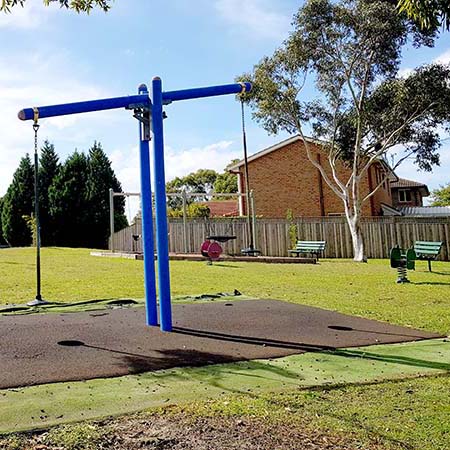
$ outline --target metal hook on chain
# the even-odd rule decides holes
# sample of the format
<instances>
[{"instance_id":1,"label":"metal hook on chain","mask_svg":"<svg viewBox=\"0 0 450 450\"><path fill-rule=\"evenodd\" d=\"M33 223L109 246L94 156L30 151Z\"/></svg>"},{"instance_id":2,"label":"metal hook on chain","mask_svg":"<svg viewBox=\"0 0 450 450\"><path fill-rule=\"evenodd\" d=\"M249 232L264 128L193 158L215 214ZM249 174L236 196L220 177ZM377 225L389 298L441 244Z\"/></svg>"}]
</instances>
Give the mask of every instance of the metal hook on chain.
<instances>
[{"instance_id":1,"label":"metal hook on chain","mask_svg":"<svg viewBox=\"0 0 450 450\"><path fill-rule=\"evenodd\" d=\"M33 129L35 133L35 151L37 154L38 146L38 131L40 126L38 123L39 115L39 111L37 107L35 107L33 108L34 118L33 116L34 121L33 125Z\"/></svg>"}]
</instances>

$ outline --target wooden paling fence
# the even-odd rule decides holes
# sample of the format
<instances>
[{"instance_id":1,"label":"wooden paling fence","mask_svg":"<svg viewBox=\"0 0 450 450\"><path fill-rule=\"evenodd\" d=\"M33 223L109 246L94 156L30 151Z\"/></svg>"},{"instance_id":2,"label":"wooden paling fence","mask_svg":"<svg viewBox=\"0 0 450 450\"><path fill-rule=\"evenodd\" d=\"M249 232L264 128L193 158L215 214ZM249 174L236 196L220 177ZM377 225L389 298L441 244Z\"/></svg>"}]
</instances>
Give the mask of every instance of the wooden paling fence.
<instances>
[{"instance_id":1,"label":"wooden paling fence","mask_svg":"<svg viewBox=\"0 0 450 450\"><path fill-rule=\"evenodd\" d=\"M288 250L291 246L289 230L296 226L296 237L301 240L324 240L328 242L324 257L331 258L353 258L350 233L344 217L297 218L292 222L282 219L271 219L257 218L255 230L255 246L266 256L288 256ZM362 226L366 255L370 258L387 258L391 248L397 244L404 248L410 248L416 240L444 242L439 259L447 261L450 259L450 218L371 217L362 219ZM169 251L176 253L199 253L202 243L208 235L236 236L236 239L221 244L227 254L240 254L241 249L248 247L246 218L189 219L185 222L181 219L169 219ZM142 240L134 240L132 235L141 235L141 225L139 221L133 225L114 234L113 238L114 250L122 252L142 252Z\"/></svg>"}]
</instances>

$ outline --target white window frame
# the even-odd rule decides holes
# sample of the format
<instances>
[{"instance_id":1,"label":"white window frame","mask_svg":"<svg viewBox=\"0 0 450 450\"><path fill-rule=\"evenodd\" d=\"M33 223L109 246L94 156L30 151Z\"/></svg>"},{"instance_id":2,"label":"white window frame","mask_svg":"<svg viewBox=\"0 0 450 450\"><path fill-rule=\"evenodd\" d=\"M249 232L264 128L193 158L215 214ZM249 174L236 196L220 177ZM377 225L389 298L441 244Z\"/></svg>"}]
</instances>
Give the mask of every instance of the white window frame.
<instances>
[{"instance_id":1,"label":"white window frame","mask_svg":"<svg viewBox=\"0 0 450 450\"><path fill-rule=\"evenodd\" d=\"M398 193L399 203L407 203L412 201L412 194L411 189L399 189ZM407 194L409 195L409 199L407 198Z\"/></svg>"}]
</instances>

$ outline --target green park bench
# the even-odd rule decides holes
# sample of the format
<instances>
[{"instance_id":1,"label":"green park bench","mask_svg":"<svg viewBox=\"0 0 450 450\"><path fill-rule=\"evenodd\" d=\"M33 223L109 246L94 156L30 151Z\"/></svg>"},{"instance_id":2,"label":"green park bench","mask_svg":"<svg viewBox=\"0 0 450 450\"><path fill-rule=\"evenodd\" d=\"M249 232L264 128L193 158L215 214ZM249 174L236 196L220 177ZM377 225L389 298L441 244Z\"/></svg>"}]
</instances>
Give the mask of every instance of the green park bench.
<instances>
[{"instance_id":1,"label":"green park bench","mask_svg":"<svg viewBox=\"0 0 450 450\"><path fill-rule=\"evenodd\" d=\"M301 254L309 254L314 255L318 260L319 253L323 253L325 249L326 245L326 241L302 241L298 240L296 244L296 248L288 251L290 255L291 254L295 254L297 257Z\"/></svg>"},{"instance_id":2,"label":"green park bench","mask_svg":"<svg viewBox=\"0 0 450 450\"><path fill-rule=\"evenodd\" d=\"M428 268L431 273L431 261L436 259L441 249L443 243L441 242L419 241L414 242L414 249L416 253L416 258L419 259L428 261Z\"/></svg>"}]
</instances>

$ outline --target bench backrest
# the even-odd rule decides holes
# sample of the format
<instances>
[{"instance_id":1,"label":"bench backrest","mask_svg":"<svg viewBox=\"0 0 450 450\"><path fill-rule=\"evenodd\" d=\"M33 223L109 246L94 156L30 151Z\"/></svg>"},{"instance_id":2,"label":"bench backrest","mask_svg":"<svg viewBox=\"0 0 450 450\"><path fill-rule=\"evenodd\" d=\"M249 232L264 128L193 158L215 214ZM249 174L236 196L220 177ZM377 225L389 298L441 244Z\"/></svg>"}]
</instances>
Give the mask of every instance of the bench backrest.
<instances>
[{"instance_id":1,"label":"bench backrest","mask_svg":"<svg viewBox=\"0 0 450 450\"><path fill-rule=\"evenodd\" d=\"M414 242L414 249L417 254L427 256L437 256L439 253L442 246L442 242L419 241Z\"/></svg>"},{"instance_id":2,"label":"bench backrest","mask_svg":"<svg viewBox=\"0 0 450 450\"><path fill-rule=\"evenodd\" d=\"M303 251L324 251L326 246L326 241L297 241L296 246L296 250Z\"/></svg>"}]
</instances>

